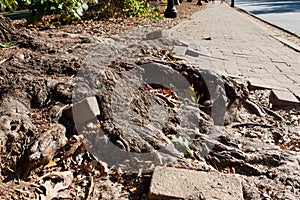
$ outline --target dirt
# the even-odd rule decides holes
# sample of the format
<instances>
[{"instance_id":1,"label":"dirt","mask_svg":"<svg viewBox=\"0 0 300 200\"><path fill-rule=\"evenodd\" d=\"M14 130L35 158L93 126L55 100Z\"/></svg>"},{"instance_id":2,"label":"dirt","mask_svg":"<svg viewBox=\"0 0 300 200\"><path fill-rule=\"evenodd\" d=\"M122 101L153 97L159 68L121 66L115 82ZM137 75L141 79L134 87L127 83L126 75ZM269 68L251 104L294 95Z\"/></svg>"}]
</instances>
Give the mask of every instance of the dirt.
<instances>
[{"instance_id":1,"label":"dirt","mask_svg":"<svg viewBox=\"0 0 300 200\"><path fill-rule=\"evenodd\" d=\"M264 90L249 91L247 86L225 77L221 77L204 70L195 69L193 65L175 57L168 48L169 44L180 43L181 38L175 38L151 41L140 40L146 31L169 28L190 17L193 12L204 9L184 1L178 8L180 19L146 19L142 18L112 19L105 21L88 20L74 24L58 27L44 26L32 28L25 27L22 20L14 21L18 31L9 34L17 38L17 45L7 48L0 48L0 138L1 158L0 193L1 199L51 199L55 198L76 199L147 199L153 167L163 165L205 171L216 170L221 172L238 174L243 183L244 199L298 199L300 195L299 162L300 135L299 130L299 107L271 108L270 91ZM101 112L97 119L87 124L77 124L62 113L66 107L89 95L96 95ZM140 71L146 70L147 63L157 68L162 76L148 76L152 81L140 83L138 78ZM187 85L176 86L177 90L156 83L162 80L171 73L170 79L177 83L184 77ZM215 104L222 107L215 116L225 115L225 126L219 126L220 120L212 115ZM192 89L194 98L182 98L179 89L184 91ZM254 102L261 110L265 110L265 116L259 116L259 112L250 106L248 101ZM214 84L203 81L203 77L210 77ZM213 135L213 129L221 129L221 134ZM208 88L214 88L215 94L208 94ZM93 55L97 58L95 62L88 57ZM87 86L93 90L81 89Z\"/></svg>"}]
</instances>

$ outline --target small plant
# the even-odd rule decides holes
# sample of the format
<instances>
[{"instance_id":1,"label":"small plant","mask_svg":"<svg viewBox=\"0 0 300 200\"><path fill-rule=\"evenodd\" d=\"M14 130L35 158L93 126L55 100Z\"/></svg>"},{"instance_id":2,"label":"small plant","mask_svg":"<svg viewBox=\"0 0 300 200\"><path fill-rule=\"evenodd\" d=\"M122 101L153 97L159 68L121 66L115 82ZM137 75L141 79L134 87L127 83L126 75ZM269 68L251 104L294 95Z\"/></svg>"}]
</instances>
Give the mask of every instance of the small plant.
<instances>
[{"instance_id":1,"label":"small plant","mask_svg":"<svg viewBox=\"0 0 300 200\"><path fill-rule=\"evenodd\" d=\"M86 0L32 0L30 5L29 7L30 13L27 17L27 24L37 24L37 23L42 21L42 19L43 15L58 14L60 15L60 20L63 21L69 21L81 19L83 15L88 9L88 5Z\"/></svg>"},{"instance_id":2,"label":"small plant","mask_svg":"<svg viewBox=\"0 0 300 200\"><path fill-rule=\"evenodd\" d=\"M17 1L15 0L0 0L0 11L11 11L15 9L16 9L17 5Z\"/></svg>"},{"instance_id":3,"label":"small plant","mask_svg":"<svg viewBox=\"0 0 300 200\"><path fill-rule=\"evenodd\" d=\"M88 5L86 1L84 0L65 0L67 1L62 1L59 5L59 9L61 9L61 15L62 19L69 21L76 19L81 19L81 18L83 15L88 9Z\"/></svg>"},{"instance_id":4,"label":"small plant","mask_svg":"<svg viewBox=\"0 0 300 200\"><path fill-rule=\"evenodd\" d=\"M0 0L0 11L9 12L17 10L24 9L24 7L25 7L30 4L30 0Z\"/></svg>"},{"instance_id":5,"label":"small plant","mask_svg":"<svg viewBox=\"0 0 300 200\"><path fill-rule=\"evenodd\" d=\"M204 93L200 93L196 91L195 90L194 86L193 84L189 86L189 88L184 90L185 95L189 97L194 103L198 103L200 99L204 96Z\"/></svg>"},{"instance_id":6,"label":"small plant","mask_svg":"<svg viewBox=\"0 0 300 200\"><path fill-rule=\"evenodd\" d=\"M291 122L292 123L293 123L297 124L300 120L300 116L298 116L294 114L289 114L287 118L287 120Z\"/></svg>"},{"instance_id":7,"label":"small plant","mask_svg":"<svg viewBox=\"0 0 300 200\"><path fill-rule=\"evenodd\" d=\"M9 48L17 44L16 43L15 41L10 41L12 42L8 42L2 43L0 41L0 47L3 48Z\"/></svg>"},{"instance_id":8,"label":"small plant","mask_svg":"<svg viewBox=\"0 0 300 200\"><path fill-rule=\"evenodd\" d=\"M183 139L181 136L177 137L176 136L172 136L171 139L172 143L176 146L175 147L178 151L183 153L184 155L184 157L189 158L194 158L194 151L190 149L189 145L187 140Z\"/></svg>"},{"instance_id":9,"label":"small plant","mask_svg":"<svg viewBox=\"0 0 300 200\"><path fill-rule=\"evenodd\" d=\"M145 1L139 0L124 0L124 7L123 12L126 17L134 17L136 16L154 18L159 18L159 7L151 8L150 4Z\"/></svg>"}]
</instances>

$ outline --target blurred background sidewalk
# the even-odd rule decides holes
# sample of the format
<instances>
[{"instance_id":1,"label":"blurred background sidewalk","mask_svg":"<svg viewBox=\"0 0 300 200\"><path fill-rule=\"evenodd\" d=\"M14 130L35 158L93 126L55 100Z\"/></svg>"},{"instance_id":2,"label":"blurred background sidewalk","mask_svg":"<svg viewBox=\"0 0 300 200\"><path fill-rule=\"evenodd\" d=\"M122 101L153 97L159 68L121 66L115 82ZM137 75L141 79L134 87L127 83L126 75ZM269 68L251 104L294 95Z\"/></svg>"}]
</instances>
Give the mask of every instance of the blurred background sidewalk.
<instances>
[{"instance_id":1,"label":"blurred background sidewalk","mask_svg":"<svg viewBox=\"0 0 300 200\"><path fill-rule=\"evenodd\" d=\"M200 46L208 51L211 56L211 65L220 74L248 80L252 87L272 89L275 94L284 101L299 104L300 92L300 53L279 41L277 36L261 24L252 19L244 13L238 11L227 4L217 1L213 4L205 4L200 12L195 13L190 20L181 23L172 29L182 33L198 42Z\"/></svg>"}]
</instances>

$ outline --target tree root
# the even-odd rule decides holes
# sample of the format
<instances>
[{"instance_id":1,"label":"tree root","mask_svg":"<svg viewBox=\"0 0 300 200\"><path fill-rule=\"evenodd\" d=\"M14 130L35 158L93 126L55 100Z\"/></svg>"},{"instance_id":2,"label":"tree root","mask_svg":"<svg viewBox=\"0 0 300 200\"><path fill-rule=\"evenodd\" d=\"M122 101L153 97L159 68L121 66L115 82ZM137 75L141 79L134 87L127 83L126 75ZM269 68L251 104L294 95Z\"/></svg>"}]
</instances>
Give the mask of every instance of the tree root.
<instances>
[{"instance_id":1,"label":"tree root","mask_svg":"<svg viewBox=\"0 0 300 200\"><path fill-rule=\"evenodd\" d=\"M272 125L262 124L249 122L248 123L244 123L236 124L232 125L232 128L237 128L247 126L245 127L252 126L259 126L265 128L272 128L273 126Z\"/></svg>"},{"instance_id":2,"label":"tree root","mask_svg":"<svg viewBox=\"0 0 300 200\"><path fill-rule=\"evenodd\" d=\"M258 105L251 101L247 99L244 101L244 103L246 108L250 110L252 112L261 117L265 117L266 114L264 112Z\"/></svg>"}]
</instances>

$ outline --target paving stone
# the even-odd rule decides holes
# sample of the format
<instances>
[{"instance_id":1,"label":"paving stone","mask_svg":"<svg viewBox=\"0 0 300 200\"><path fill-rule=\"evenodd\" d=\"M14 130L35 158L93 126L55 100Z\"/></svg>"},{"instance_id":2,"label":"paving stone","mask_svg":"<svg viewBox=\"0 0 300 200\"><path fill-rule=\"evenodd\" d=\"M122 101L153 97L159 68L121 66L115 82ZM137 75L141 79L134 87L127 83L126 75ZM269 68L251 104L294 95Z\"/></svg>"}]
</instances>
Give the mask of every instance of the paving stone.
<instances>
[{"instance_id":1,"label":"paving stone","mask_svg":"<svg viewBox=\"0 0 300 200\"><path fill-rule=\"evenodd\" d=\"M225 65L226 70L227 69L232 67L236 67L237 69L237 63L235 61L231 60L226 60L224 61Z\"/></svg>"},{"instance_id":2,"label":"paving stone","mask_svg":"<svg viewBox=\"0 0 300 200\"><path fill-rule=\"evenodd\" d=\"M274 105L279 106L291 106L300 105L300 103L299 101L290 91L286 90L277 90L273 89L272 92L274 99Z\"/></svg>"},{"instance_id":3,"label":"paving stone","mask_svg":"<svg viewBox=\"0 0 300 200\"><path fill-rule=\"evenodd\" d=\"M300 86L295 85L295 86L292 85L288 87L289 90L297 97L298 97L299 100L300 98Z\"/></svg>"},{"instance_id":4,"label":"paving stone","mask_svg":"<svg viewBox=\"0 0 300 200\"><path fill-rule=\"evenodd\" d=\"M239 70L237 67L229 67L231 68L226 68L227 73L230 75L237 76L242 75L244 74L240 71Z\"/></svg>"},{"instance_id":5,"label":"paving stone","mask_svg":"<svg viewBox=\"0 0 300 200\"><path fill-rule=\"evenodd\" d=\"M181 169L168 167L164 168L160 167L157 167L154 172L151 182L150 190L149 195L149 199L154 200L173 199L184 198L184 199L188 198L193 197L192 199L202 199L211 200L215 199L242 200L243 196L241 181L238 176L231 174L223 174L219 172L204 172L185 169Z\"/></svg>"},{"instance_id":6,"label":"paving stone","mask_svg":"<svg viewBox=\"0 0 300 200\"><path fill-rule=\"evenodd\" d=\"M286 76L291 79L294 83L296 83L300 84L300 75L295 75L297 74L291 75L293 74L287 74Z\"/></svg>"},{"instance_id":7,"label":"paving stone","mask_svg":"<svg viewBox=\"0 0 300 200\"><path fill-rule=\"evenodd\" d=\"M172 51L173 53L179 56L185 56L186 55L187 47L183 46L174 46L173 50Z\"/></svg>"},{"instance_id":8,"label":"paving stone","mask_svg":"<svg viewBox=\"0 0 300 200\"><path fill-rule=\"evenodd\" d=\"M251 67L247 68L241 67L239 69L244 76L253 77L269 78L273 78L271 74L270 76L270 72L269 74L265 69L253 68L249 68Z\"/></svg>"},{"instance_id":9,"label":"paving stone","mask_svg":"<svg viewBox=\"0 0 300 200\"><path fill-rule=\"evenodd\" d=\"M221 7L214 5L209 8L207 12L195 14L194 19L189 22L183 23L171 29L194 39L204 49L210 52L213 58L218 57L224 59L224 65L225 71L221 69L221 65L216 66L222 73L226 73L230 75L239 76L241 75L247 78L254 79L250 81L252 88L283 89L287 90L291 84L299 83L300 69L300 64L299 53L285 45L279 42L280 38L271 38L272 34L259 26L253 26L252 22L242 19L237 20L240 16L235 16L232 10L222 7L222 12L217 13ZM231 20L222 21L226 12L226 17L231 17ZM205 23L208 21L218 23ZM289 41L283 41L286 45ZM295 44L288 44L291 47ZM209 41L204 39L209 37ZM238 27L234 30L232 27Z\"/></svg>"},{"instance_id":10,"label":"paving stone","mask_svg":"<svg viewBox=\"0 0 300 200\"><path fill-rule=\"evenodd\" d=\"M264 89L272 89L272 86L261 78L249 78L248 80L250 85L250 89L257 89L255 88Z\"/></svg>"},{"instance_id":11,"label":"paving stone","mask_svg":"<svg viewBox=\"0 0 300 200\"><path fill-rule=\"evenodd\" d=\"M277 75L273 75L274 79L275 79L280 83L287 83L292 84L295 82L286 76L287 75L281 74L275 74Z\"/></svg>"},{"instance_id":12,"label":"paving stone","mask_svg":"<svg viewBox=\"0 0 300 200\"><path fill-rule=\"evenodd\" d=\"M259 55L258 57L260 61L260 62L265 63L272 63L269 61L271 61L269 57L265 55Z\"/></svg>"},{"instance_id":13,"label":"paving stone","mask_svg":"<svg viewBox=\"0 0 300 200\"><path fill-rule=\"evenodd\" d=\"M258 57L259 56L253 55L247 58L249 63L253 64L254 63L260 63L260 61Z\"/></svg>"},{"instance_id":14,"label":"paving stone","mask_svg":"<svg viewBox=\"0 0 300 200\"><path fill-rule=\"evenodd\" d=\"M269 72L273 74L278 74L282 72L277 68L279 67L275 67L277 66L271 63L269 64L263 64L262 67L263 65L265 69Z\"/></svg>"},{"instance_id":15,"label":"paving stone","mask_svg":"<svg viewBox=\"0 0 300 200\"><path fill-rule=\"evenodd\" d=\"M294 69L290 66L289 66L285 63L276 63L277 68L283 73L286 74L291 74L295 73Z\"/></svg>"},{"instance_id":16,"label":"paving stone","mask_svg":"<svg viewBox=\"0 0 300 200\"><path fill-rule=\"evenodd\" d=\"M198 51L191 49L188 48L185 53L185 55L191 56L194 57L198 57L200 54Z\"/></svg>"},{"instance_id":17,"label":"paving stone","mask_svg":"<svg viewBox=\"0 0 300 200\"><path fill-rule=\"evenodd\" d=\"M249 62L248 61L247 57L236 57L235 60L236 58L237 66L240 67L250 67L251 66Z\"/></svg>"},{"instance_id":18,"label":"paving stone","mask_svg":"<svg viewBox=\"0 0 300 200\"><path fill-rule=\"evenodd\" d=\"M261 77L251 77L247 79L250 85L250 89L272 89L285 90L286 88L286 86L280 83L274 79L265 78Z\"/></svg>"},{"instance_id":19,"label":"paving stone","mask_svg":"<svg viewBox=\"0 0 300 200\"><path fill-rule=\"evenodd\" d=\"M271 61L274 63L284 63L286 62L282 59L278 57L270 57Z\"/></svg>"},{"instance_id":20,"label":"paving stone","mask_svg":"<svg viewBox=\"0 0 300 200\"><path fill-rule=\"evenodd\" d=\"M214 52L210 52L212 57L214 57L218 58L223 59L225 54L227 54L225 52L213 51ZM232 54L233 53L229 52L230 55L228 56L232 56Z\"/></svg>"},{"instance_id":21,"label":"paving stone","mask_svg":"<svg viewBox=\"0 0 300 200\"><path fill-rule=\"evenodd\" d=\"M85 123L90 121L94 119L96 119L97 115L100 115L100 112L96 97L88 97L75 104L74 106L64 110L63 114L76 123Z\"/></svg>"},{"instance_id":22,"label":"paving stone","mask_svg":"<svg viewBox=\"0 0 300 200\"><path fill-rule=\"evenodd\" d=\"M146 33L146 38L149 39L157 39L168 36L167 32L163 30L158 30L160 31L154 31L147 34Z\"/></svg>"}]
</instances>

